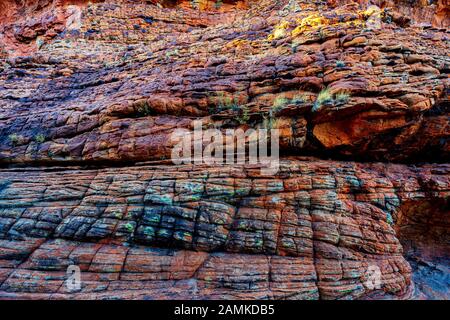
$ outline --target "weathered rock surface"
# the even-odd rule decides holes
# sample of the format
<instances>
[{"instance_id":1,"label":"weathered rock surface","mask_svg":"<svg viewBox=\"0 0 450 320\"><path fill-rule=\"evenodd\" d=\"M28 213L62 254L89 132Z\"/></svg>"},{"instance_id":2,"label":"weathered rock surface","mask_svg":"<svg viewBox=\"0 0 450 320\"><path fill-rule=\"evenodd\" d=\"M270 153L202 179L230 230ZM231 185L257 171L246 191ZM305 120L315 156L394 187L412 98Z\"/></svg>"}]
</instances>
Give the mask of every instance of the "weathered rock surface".
<instances>
[{"instance_id":1,"label":"weathered rock surface","mask_svg":"<svg viewBox=\"0 0 450 320\"><path fill-rule=\"evenodd\" d=\"M192 10L178 10L143 4L122 4L103 3L86 7L79 21L80 29L66 30L31 57L6 60L0 79L2 86L0 105L4 106L0 121L0 161L10 163L104 161L145 161L170 157L173 142L169 138L176 128L191 128L193 118L203 120L205 127L238 127L244 111L248 113L247 126L260 127L270 118L272 127L282 129L282 147L296 153L372 161L448 161L450 152L449 137L448 96L449 45L448 34L442 31L400 27L394 23L383 25L382 29L368 30L365 11L331 10L318 13L316 5L309 4L297 14L289 6L272 5L257 13L243 10L223 13L204 11L194 19ZM327 87L332 95L344 93L342 99L328 99L318 104L315 97Z\"/></svg>"},{"instance_id":2,"label":"weathered rock surface","mask_svg":"<svg viewBox=\"0 0 450 320\"><path fill-rule=\"evenodd\" d=\"M306 299L449 298L449 231L450 155L448 2L440 0L433 4L386 1L378 3L382 10L368 9L366 1L224 1L220 7L213 1L198 1L193 9L190 1L60 1L28 1L22 6L12 1L4 2L0 17L0 225L0 298L106 298L199 299L224 298ZM194 120L202 120L204 128L280 128L281 170L274 176L262 176L257 166L174 166L169 159L176 141L171 138L176 129L193 130ZM79 265L83 288L71 293L65 284L68 265ZM368 285L372 266L381 273L381 288Z\"/></svg>"},{"instance_id":3,"label":"weathered rock surface","mask_svg":"<svg viewBox=\"0 0 450 320\"><path fill-rule=\"evenodd\" d=\"M43 171L3 170L1 174L2 196L0 202L0 233L2 250L0 295L4 297L57 298L277 298L323 299L362 298L375 293L365 285L369 265L380 268L383 284L381 291L384 296L405 297L412 295L411 270L395 232L395 228L420 231L420 227L405 220L405 215L414 220L422 210L410 209L416 213L399 215L409 201L446 201L450 193L450 167L446 165L411 167L400 165L346 163L342 162L284 160L279 173L276 177L262 176L257 168L243 167L142 166L116 169L83 170L74 169ZM73 264L81 266L83 287L79 293L68 293L64 285L66 267ZM448 241L448 225L439 222L435 230L441 239ZM436 214L436 220L448 221L448 202ZM424 236L438 241L438 235Z\"/></svg>"}]
</instances>

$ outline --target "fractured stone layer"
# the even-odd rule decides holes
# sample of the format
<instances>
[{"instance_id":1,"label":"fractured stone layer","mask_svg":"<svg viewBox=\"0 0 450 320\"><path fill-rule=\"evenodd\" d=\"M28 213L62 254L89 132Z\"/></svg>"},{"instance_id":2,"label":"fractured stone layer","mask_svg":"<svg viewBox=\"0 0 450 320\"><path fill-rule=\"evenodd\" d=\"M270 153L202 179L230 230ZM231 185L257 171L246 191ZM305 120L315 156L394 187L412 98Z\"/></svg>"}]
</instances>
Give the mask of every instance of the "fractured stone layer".
<instances>
[{"instance_id":1,"label":"fractured stone layer","mask_svg":"<svg viewBox=\"0 0 450 320\"><path fill-rule=\"evenodd\" d=\"M137 1L29 0L22 4L11 0L0 2L0 299L232 299L421 299L450 298L448 283L450 261L449 140L449 27L447 1L375 1L380 9L368 9L368 1L211 1ZM169 161L176 141L170 138L177 129L191 130L200 119L204 129L279 129L281 169L276 175L264 176L256 166L175 166ZM73 264L81 268L81 288L73 291L67 286L67 268ZM373 286L371 270L379 271L381 286Z\"/></svg>"},{"instance_id":2,"label":"fractured stone layer","mask_svg":"<svg viewBox=\"0 0 450 320\"><path fill-rule=\"evenodd\" d=\"M0 226L2 249L1 262L3 278L0 289L2 297L64 298L129 297L178 298L293 298L312 299L361 298L373 293L365 284L368 266L375 265L381 269L383 295L404 296L411 293L411 270L394 229L400 205L409 200L435 200L449 198L449 165L409 167L403 165L369 164L289 160L282 163L281 170L275 177L261 176L259 169L250 167L200 167L148 166L92 170L73 169L44 171L34 171L15 169L1 171ZM73 264L82 268L83 287L79 293L68 293L64 283L66 267Z\"/></svg>"}]
</instances>

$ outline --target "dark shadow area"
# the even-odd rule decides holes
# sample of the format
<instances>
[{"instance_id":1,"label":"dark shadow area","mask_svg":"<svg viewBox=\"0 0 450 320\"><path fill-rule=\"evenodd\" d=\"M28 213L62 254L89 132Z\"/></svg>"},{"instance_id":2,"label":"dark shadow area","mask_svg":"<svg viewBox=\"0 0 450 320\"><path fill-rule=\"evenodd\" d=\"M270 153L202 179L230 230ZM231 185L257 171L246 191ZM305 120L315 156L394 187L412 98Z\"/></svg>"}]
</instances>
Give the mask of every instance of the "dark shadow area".
<instances>
[{"instance_id":1,"label":"dark shadow area","mask_svg":"<svg viewBox=\"0 0 450 320\"><path fill-rule=\"evenodd\" d=\"M397 215L395 228L399 239L403 246L405 257L411 265L413 274L412 279L415 285L414 299L450 299L450 199L435 198L437 199L424 201L418 200L405 202L401 207Z\"/></svg>"}]
</instances>

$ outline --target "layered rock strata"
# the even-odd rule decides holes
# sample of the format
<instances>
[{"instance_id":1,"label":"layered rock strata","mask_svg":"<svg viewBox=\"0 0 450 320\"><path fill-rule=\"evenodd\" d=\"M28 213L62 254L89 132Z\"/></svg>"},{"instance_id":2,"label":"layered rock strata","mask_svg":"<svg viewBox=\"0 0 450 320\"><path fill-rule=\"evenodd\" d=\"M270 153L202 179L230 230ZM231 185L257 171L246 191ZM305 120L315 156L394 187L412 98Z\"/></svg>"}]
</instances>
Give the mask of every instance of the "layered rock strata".
<instances>
[{"instance_id":1,"label":"layered rock strata","mask_svg":"<svg viewBox=\"0 0 450 320\"><path fill-rule=\"evenodd\" d=\"M43 1L4 2L0 24L0 275L0 298L61 299L131 298L136 299L230 299L353 299L448 298L449 234L449 64L448 4L443 0L432 4L387 1L370 8L365 1L172 1ZM280 129L281 171L265 177L257 166L173 165L170 158L177 141L172 138L177 129L193 130L195 121L201 121L204 129ZM74 265L81 269L81 288L68 290L66 268ZM374 273L381 282L373 284Z\"/></svg>"},{"instance_id":2,"label":"layered rock strata","mask_svg":"<svg viewBox=\"0 0 450 320\"><path fill-rule=\"evenodd\" d=\"M262 176L258 168L237 166L212 168L185 166L144 166L98 170L62 169L33 171L14 169L1 171L2 187L0 233L2 250L0 295L9 298L184 298L338 299L362 298L375 295L407 297L412 295L411 267L402 255L403 250L395 230L414 230L417 226L400 214L409 201L424 202L447 201L450 192L449 165L409 167L403 165L367 164L321 161L284 160L276 177ZM81 268L83 285L79 292L69 292L64 284L68 265L77 265ZM448 240L448 202L435 217L439 221L441 239ZM368 285L368 267L378 268L383 285L377 290ZM417 207L407 214L413 220L421 214L423 208ZM438 236L421 233L421 237L437 241Z\"/></svg>"}]
</instances>

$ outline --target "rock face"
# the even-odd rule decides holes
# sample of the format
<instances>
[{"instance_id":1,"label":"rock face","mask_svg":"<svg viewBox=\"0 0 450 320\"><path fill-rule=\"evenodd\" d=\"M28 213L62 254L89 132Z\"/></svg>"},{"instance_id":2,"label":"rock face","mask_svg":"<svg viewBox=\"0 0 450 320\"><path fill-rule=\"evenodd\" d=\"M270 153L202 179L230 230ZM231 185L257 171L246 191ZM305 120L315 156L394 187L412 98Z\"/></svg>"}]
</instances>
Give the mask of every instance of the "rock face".
<instances>
[{"instance_id":1,"label":"rock face","mask_svg":"<svg viewBox=\"0 0 450 320\"><path fill-rule=\"evenodd\" d=\"M422 208L405 209L405 204L412 200L419 202L445 202L448 196L450 166L446 165L408 167L403 165L363 164L323 161L284 160L278 175L274 177L262 176L256 168L241 167L143 166L113 169L86 170L72 169L53 171L11 169L2 171L1 229L2 265L1 292L2 297L51 298L271 298L315 299L362 298L375 294L367 285L368 267L374 266L380 269L383 296L411 296L411 267L402 255L402 247L394 230L399 227L405 239L448 240L448 225L438 222L433 235L422 234L421 229L429 230L420 222L409 222L420 215ZM74 264L80 266L84 285L80 292L68 293L64 285L66 267ZM448 219L448 203L442 206L433 220ZM443 251L449 248L441 242Z\"/></svg>"},{"instance_id":2,"label":"rock face","mask_svg":"<svg viewBox=\"0 0 450 320\"><path fill-rule=\"evenodd\" d=\"M232 299L352 299L449 298L450 155L448 2L439 0L430 4L419 1L379 1L376 8L363 1L99 1L93 2L40 0L20 2L11 0L2 3L0 22L0 275L0 298L65 299L125 298L130 299ZM280 171L266 176L256 165L174 165L170 159L178 140L172 139L177 129L193 132L196 121L216 130L269 128L280 130ZM81 288L67 287L67 270L72 265L81 270Z\"/></svg>"}]
</instances>

